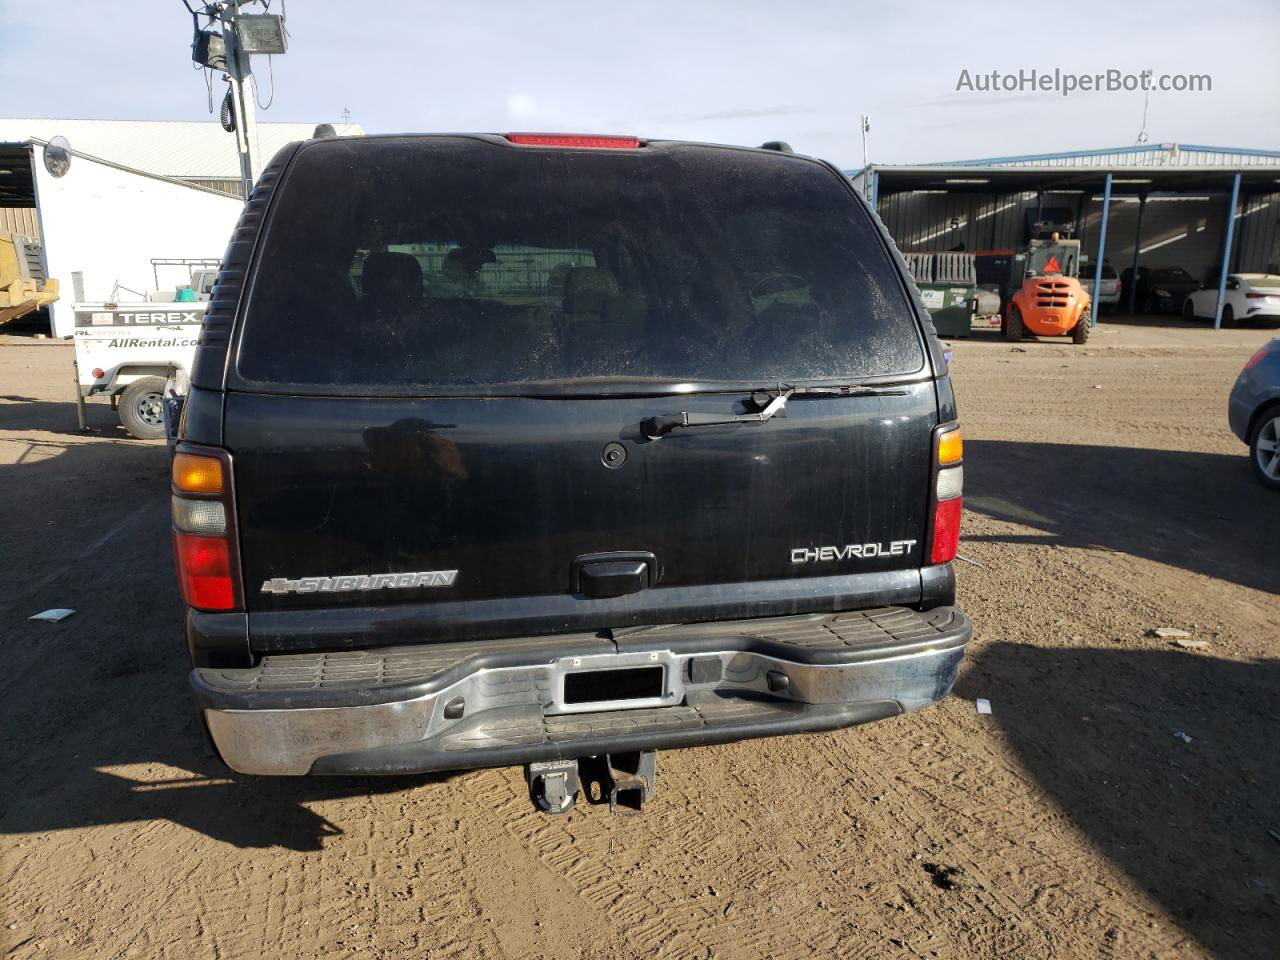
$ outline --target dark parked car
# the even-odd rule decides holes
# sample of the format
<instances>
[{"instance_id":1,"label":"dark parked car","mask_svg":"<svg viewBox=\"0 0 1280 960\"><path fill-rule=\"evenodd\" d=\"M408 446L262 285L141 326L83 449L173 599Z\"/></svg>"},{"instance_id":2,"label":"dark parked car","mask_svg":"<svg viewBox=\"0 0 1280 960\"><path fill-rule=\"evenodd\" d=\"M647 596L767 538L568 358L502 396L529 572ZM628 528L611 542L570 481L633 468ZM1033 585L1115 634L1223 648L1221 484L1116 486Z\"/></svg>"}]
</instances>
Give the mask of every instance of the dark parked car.
<instances>
[{"instance_id":1,"label":"dark parked car","mask_svg":"<svg viewBox=\"0 0 1280 960\"><path fill-rule=\"evenodd\" d=\"M1147 313L1161 313L1180 312L1187 296L1201 286L1186 270L1179 267L1143 267L1139 266L1135 280L1132 268L1126 268L1121 274L1121 285L1120 302L1123 307L1128 307L1130 286L1136 283L1135 310Z\"/></svg>"},{"instance_id":2,"label":"dark parked car","mask_svg":"<svg viewBox=\"0 0 1280 960\"><path fill-rule=\"evenodd\" d=\"M1253 355L1242 370L1230 394L1228 409L1228 418L1232 431L1249 446L1252 465L1257 477L1265 485L1280 491L1280 339L1273 339Z\"/></svg>"},{"instance_id":3,"label":"dark parked car","mask_svg":"<svg viewBox=\"0 0 1280 960\"><path fill-rule=\"evenodd\" d=\"M963 467L955 401L940 346L893 243L839 169L780 149L747 149L613 137L455 135L319 139L283 148L259 180L233 237L205 320L173 466L174 536L197 699L219 754L235 770L258 774L374 774L526 764L532 797L545 811L567 810L585 777L613 799L640 802L653 787L653 750L849 726L919 709L949 693L972 630L953 600Z\"/></svg>"}]
</instances>

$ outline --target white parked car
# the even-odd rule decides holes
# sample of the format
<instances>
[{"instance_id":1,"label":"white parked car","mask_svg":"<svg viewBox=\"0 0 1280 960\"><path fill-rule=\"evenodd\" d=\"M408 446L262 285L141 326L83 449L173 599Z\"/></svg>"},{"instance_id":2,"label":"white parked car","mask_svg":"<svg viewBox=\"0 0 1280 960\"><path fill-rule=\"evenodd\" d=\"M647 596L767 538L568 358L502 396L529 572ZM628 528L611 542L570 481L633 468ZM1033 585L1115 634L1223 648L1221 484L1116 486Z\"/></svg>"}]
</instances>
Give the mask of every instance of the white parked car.
<instances>
[{"instance_id":1,"label":"white parked car","mask_svg":"<svg viewBox=\"0 0 1280 960\"><path fill-rule=\"evenodd\" d=\"M1103 262L1101 272L1101 277L1098 290L1097 302L1099 309L1105 308L1114 309L1118 307L1120 300L1120 280L1116 270L1110 263ZM1092 296L1094 275L1092 269L1086 266L1082 268L1081 283Z\"/></svg>"},{"instance_id":2,"label":"white parked car","mask_svg":"<svg viewBox=\"0 0 1280 960\"><path fill-rule=\"evenodd\" d=\"M1228 274L1222 317L1222 326L1230 327L1242 320L1267 319L1280 320L1280 275L1256 273ZM1210 320L1214 318L1218 289L1217 283L1212 283L1186 296L1181 312L1186 319L1206 318Z\"/></svg>"}]
</instances>

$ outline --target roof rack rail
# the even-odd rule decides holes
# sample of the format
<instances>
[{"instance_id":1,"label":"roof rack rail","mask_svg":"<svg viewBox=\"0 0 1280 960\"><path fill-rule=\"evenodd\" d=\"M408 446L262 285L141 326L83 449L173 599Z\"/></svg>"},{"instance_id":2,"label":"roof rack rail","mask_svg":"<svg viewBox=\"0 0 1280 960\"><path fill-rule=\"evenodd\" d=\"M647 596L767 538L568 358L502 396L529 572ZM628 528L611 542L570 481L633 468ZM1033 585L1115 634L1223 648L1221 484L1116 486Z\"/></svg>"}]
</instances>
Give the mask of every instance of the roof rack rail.
<instances>
[{"instance_id":1,"label":"roof rack rail","mask_svg":"<svg viewBox=\"0 0 1280 960\"><path fill-rule=\"evenodd\" d=\"M793 149L786 141L769 141L762 144L760 149L771 150L786 153L794 153Z\"/></svg>"}]
</instances>

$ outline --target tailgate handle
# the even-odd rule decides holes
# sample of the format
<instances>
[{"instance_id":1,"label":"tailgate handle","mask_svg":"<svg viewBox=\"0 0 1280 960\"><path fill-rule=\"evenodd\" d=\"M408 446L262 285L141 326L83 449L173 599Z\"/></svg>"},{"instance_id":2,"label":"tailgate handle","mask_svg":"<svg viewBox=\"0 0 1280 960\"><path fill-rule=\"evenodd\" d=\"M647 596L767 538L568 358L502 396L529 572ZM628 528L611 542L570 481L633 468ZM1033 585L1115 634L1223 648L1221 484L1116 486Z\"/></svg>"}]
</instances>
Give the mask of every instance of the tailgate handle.
<instances>
[{"instance_id":1,"label":"tailgate handle","mask_svg":"<svg viewBox=\"0 0 1280 960\"><path fill-rule=\"evenodd\" d=\"M639 592L653 583L656 566L653 555L645 553L617 553L578 557L571 566L571 577L573 592L594 598L611 598Z\"/></svg>"}]
</instances>

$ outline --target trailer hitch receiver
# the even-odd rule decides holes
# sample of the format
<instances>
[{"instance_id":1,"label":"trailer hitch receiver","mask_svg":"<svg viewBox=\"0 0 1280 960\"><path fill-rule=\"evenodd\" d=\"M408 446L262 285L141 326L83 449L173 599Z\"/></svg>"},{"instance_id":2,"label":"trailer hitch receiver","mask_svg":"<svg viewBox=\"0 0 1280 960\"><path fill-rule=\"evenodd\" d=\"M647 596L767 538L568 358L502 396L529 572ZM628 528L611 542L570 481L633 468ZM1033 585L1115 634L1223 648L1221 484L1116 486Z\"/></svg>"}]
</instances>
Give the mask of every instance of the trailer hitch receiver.
<instances>
[{"instance_id":1,"label":"trailer hitch receiver","mask_svg":"<svg viewBox=\"0 0 1280 960\"><path fill-rule=\"evenodd\" d=\"M573 807L585 783L587 801L592 804L608 804L613 815L638 815L656 786L656 751L642 751L619 754L600 755L575 759L528 763L525 769L530 797L536 808L545 813L557 815L566 813Z\"/></svg>"},{"instance_id":2,"label":"trailer hitch receiver","mask_svg":"<svg viewBox=\"0 0 1280 960\"><path fill-rule=\"evenodd\" d=\"M632 815L640 813L644 804L653 793L656 783L656 751L643 751L621 754L613 754L602 757L600 766L603 772L601 792L607 795L611 814L616 815Z\"/></svg>"}]
</instances>

